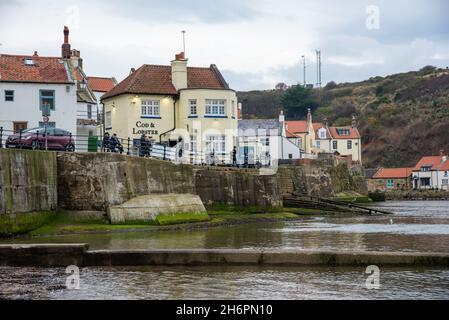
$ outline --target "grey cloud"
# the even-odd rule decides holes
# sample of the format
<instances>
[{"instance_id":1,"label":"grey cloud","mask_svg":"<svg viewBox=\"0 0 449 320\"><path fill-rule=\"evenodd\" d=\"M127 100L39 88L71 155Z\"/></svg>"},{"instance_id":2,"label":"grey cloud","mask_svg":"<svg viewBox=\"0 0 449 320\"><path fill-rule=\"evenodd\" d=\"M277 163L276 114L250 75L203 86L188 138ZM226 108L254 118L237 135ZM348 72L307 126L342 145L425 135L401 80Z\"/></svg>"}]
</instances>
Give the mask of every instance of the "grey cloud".
<instances>
[{"instance_id":1,"label":"grey cloud","mask_svg":"<svg viewBox=\"0 0 449 320\"><path fill-rule=\"evenodd\" d=\"M248 3L238 0L217 1L199 0L192 0L188 1L180 0L161 1L153 0L148 1L142 0L137 0L125 2L123 1L114 0L112 1L105 1L105 7L109 7L110 10L144 21L150 24L153 22L162 23L171 23L175 22L184 23L189 23L197 21L210 24L223 23L251 19L259 14L257 10Z\"/></svg>"}]
</instances>

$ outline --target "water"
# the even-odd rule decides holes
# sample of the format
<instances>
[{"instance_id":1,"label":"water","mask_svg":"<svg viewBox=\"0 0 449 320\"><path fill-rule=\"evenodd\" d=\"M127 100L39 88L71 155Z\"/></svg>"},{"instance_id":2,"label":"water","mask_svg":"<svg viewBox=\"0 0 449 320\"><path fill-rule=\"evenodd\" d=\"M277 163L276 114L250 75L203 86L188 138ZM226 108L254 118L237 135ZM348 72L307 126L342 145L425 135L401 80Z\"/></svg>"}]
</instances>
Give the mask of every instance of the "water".
<instances>
[{"instance_id":1,"label":"water","mask_svg":"<svg viewBox=\"0 0 449 320\"><path fill-rule=\"evenodd\" d=\"M85 268L81 270L81 290L70 291L64 288L66 275L62 269L0 268L0 298L67 299L293 299L449 299L449 269L381 269L381 290L367 290L365 286L366 274L363 268L292 268L227 267L183 268L148 267L144 268ZM31 242L89 243L92 249L205 248L247 248L391 251L449 252L449 202L445 201L429 202L390 202L378 205L384 209L396 212L395 216L314 216L295 221L276 223L263 223L198 230L166 232L146 232L64 236L35 239ZM17 240L13 242L30 242L29 238Z\"/></svg>"}]
</instances>

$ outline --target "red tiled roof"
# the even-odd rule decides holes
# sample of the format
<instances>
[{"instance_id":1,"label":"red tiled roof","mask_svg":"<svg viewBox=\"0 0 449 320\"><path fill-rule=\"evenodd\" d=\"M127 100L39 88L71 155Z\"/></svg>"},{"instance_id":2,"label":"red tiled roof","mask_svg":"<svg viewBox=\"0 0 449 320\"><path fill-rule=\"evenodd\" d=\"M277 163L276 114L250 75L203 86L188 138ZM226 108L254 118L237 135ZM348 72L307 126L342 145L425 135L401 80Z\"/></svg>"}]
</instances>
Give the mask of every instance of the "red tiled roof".
<instances>
[{"instance_id":1,"label":"red tiled roof","mask_svg":"<svg viewBox=\"0 0 449 320\"><path fill-rule=\"evenodd\" d=\"M121 82L103 96L102 99L108 98L123 94L164 94L171 95L178 94L172 82L171 66L147 65L143 65ZM213 64L210 68L187 67L187 72L188 88L219 89L229 89L218 70Z\"/></svg>"},{"instance_id":2,"label":"red tiled roof","mask_svg":"<svg viewBox=\"0 0 449 320\"><path fill-rule=\"evenodd\" d=\"M449 160L446 160L439 168L439 170L444 171L449 171Z\"/></svg>"},{"instance_id":3,"label":"red tiled roof","mask_svg":"<svg viewBox=\"0 0 449 320\"><path fill-rule=\"evenodd\" d=\"M431 170L436 170L438 167L443 161L443 156L426 156L428 157L423 157L416 165L413 170L414 171L420 171L422 167L429 166L427 167L431 167Z\"/></svg>"},{"instance_id":4,"label":"red tiled roof","mask_svg":"<svg viewBox=\"0 0 449 320\"><path fill-rule=\"evenodd\" d=\"M59 83L64 84L73 82L69 76L64 62L61 58L55 57L26 56L20 55L10 55L0 54L0 81L11 82L43 83ZM25 65L25 59L32 59L35 64L33 65Z\"/></svg>"},{"instance_id":5,"label":"red tiled roof","mask_svg":"<svg viewBox=\"0 0 449 320\"><path fill-rule=\"evenodd\" d=\"M286 121L286 126L287 135L289 138L293 138L297 136L295 135L301 133L306 133L308 132L308 128L307 121Z\"/></svg>"},{"instance_id":6,"label":"red tiled roof","mask_svg":"<svg viewBox=\"0 0 449 320\"><path fill-rule=\"evenodd\" d=\"M327 130L326 126L321 123L314 123L313 126L315 132L316 138L316 139L321 140L321 139L318 134L318 130L320 130L322 128L326 129L326 138L324 139L330 139L330 135L328 130Z\"/></svg>"},{"instance_id":7,"label":"red tiled roof","mask_svg":"<svg viewBox=\"0 0 449 320\"><path fill-rule=\"evenodd\" d=\"M408 178L412 173L413 168L382 168L377 171L377 172L373 177L373 179L379 179L398 178Z\"/></svg>"},{"instance_id":8,"label":"red tiled roof","mask_svg":"<svg viewBox=\"0 0 449 320\"><path fill-rule=\"evenodd\" d=\"M360 139L361 136L360 135L357 128L349 127L330 127L329 129L331 134L334 139ZM349 135L340 135L337 130L349 130Z\"/></svg>"},{"instance_id":9,"label":"red tiled roof","mask_svg":"<svg viewBox=\"0 0 449 320\"><path fill-rule=\"evenodd\" d=\"M111 90L115 87L117 81L113 78L97 77L88 77L88 84L92 91L99 92L107 92Z\"/></svg>"}]
</instances>

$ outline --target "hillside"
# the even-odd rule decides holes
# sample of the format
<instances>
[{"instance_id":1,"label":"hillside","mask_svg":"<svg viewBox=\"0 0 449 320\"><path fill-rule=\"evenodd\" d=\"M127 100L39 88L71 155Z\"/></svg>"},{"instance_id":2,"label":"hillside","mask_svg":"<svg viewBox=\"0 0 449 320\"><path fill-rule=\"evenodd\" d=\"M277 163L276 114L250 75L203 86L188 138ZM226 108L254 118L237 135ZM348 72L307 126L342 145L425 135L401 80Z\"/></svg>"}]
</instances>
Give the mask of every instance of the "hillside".
<instances>
[{"instance_id":1,"label":"hillside","mask_svg":"<svg viewBox=\"0 0 449 320\"><path fill-rule=\"evenodd\" d=\"M331 83L321 90L315 89L313 93L320 106L314 113L314 121L321 121L327 117L330 124L341 125L350 125L352 114L356 114L359 121L359 129L362 135L364 163L366 167L387 166L413 166L421 156L436 154L442 149L449 153L449 70L437 69L426 67L419 71L393 75L385 77L375 77L363 82L338 84ZM243 104L243 118L272 118L277 116L282 108L281 101L284 91L262 91L242 92L238 93L239 99Z\"/></svg>"}]
</instances>

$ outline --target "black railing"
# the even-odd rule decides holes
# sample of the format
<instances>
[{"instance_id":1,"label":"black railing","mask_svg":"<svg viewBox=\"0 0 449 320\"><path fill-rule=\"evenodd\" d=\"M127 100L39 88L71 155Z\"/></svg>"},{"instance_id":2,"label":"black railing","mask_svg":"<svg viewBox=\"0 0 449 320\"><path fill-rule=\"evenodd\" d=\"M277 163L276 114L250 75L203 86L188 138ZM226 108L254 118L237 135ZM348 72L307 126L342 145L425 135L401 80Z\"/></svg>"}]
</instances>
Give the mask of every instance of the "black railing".
<instances>
[{"instance_id":1,"label":"black railing","mask_svg":"<svg viewBox=\"0 0 449 320\"><path fill-rule=\"evenodd\" d=\"M180 149L179 144L178 147L171 147L165 143L160 144L139 139L115 137L106 138L95 135L49 135L45 138L45 129L36 131L31 134L25 131L21 130L15 132L11 130L6 130L0 126L0 148L6 148L40 150L74 152L93 152L116 153L139 157L146 157L175 162L190 163L196 165L221 166L231 167L236 166L246 168L257 168L270 166L272 163L270 157L260 157L256 158L237 154L235 160L232 153L223 153L212 151L195 151ZM45 144L47 139L47 149Z\"/></svg>"}]
</instances>

